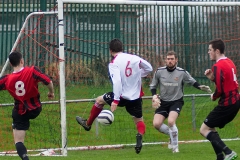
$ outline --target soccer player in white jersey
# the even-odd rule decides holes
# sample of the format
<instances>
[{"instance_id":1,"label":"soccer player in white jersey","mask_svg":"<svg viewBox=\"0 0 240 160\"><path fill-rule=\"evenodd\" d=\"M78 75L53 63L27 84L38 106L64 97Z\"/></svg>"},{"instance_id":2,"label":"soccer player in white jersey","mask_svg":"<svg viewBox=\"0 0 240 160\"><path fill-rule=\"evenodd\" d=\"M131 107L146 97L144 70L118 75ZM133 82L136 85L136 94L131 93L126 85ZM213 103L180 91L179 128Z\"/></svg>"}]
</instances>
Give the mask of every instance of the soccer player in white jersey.
<instances>
[{"instance_id":1,"label":"soccer player in white jersey","mask_svg":"<svg viewBox=\"0 0 240 160\"><path fill-rule=\"evenodd\" d=\"M152 71L152 67L150 63L143 59L135 55L123 53L123 45L121 41L117 39L110 40L109 47L110 53L112 57L112 61L110 62L108 67L113 86L113 92L109 92L97 97L96 101L92 108L88 119L84 119L78 116L76 118L77 122L87 131L89 131L93 122L102 110L105 104L111 105L111 111L114 112L118 106L121 107L125 106L127 112L132 116L138 132L136 135L136 144L135 149L137 154L140 153L142 146L142 137L146 129L142 114L142 99L143 93L141 85L141 78L146 76Z\"/></svg>"},{"instance_id":2,"label":"soccer player in white jersey","mask_svg":"<svg viewBox=\"0 0 240 160\"><path fill-rule=\"evenodd\" d=\"M187 71L177 66L178 59L176 53L173 51L168 51L166 58L166 66L158 68L153 77L150 87L153 96L152 103L152 107L156 108L154 117L153 121L153 125L155 129L162 133L166 134L170 136L171 143L168 145L169 149L172 149L173 153L179 152L178 143L178 129L176 125L176 121L184 104L183 97L183 83L187 83L194 86L195 88L200 89L209 93L212 93L209 87L204 85L200 85ZM156 90L159 86L160 94L156 94ZM168 119L168 125L163 123L165 119Z\"/></svg>"}]
</instances>

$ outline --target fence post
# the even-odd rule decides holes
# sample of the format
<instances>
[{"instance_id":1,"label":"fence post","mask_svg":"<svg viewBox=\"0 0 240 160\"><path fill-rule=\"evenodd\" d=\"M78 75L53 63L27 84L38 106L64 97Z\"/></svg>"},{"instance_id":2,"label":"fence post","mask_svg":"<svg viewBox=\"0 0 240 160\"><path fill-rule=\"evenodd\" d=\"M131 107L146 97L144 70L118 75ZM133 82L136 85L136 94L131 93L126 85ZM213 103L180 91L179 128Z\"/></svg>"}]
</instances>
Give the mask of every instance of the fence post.
<instances>
[{"instance_id":1,"label":"fence post","mask_svg":"<svg viewBox=\"0 0 240 160\"><path fill-rule=\"evenodd\" d=\"M196 116L195 103L195 94L193 94L192 97L192 122L193 130L196 131Z\"/></svg>"},{"instance_id":2,"label":"fence post","mask_svg":"<svg viewBox=\"0 0 240 160\"><path fill-rule=\"evenodd\" d=\"M95 119L95 123L96 133L96 137L98 137L99 133L99 125L97 119Z\"/></svg>"}]
</instances>

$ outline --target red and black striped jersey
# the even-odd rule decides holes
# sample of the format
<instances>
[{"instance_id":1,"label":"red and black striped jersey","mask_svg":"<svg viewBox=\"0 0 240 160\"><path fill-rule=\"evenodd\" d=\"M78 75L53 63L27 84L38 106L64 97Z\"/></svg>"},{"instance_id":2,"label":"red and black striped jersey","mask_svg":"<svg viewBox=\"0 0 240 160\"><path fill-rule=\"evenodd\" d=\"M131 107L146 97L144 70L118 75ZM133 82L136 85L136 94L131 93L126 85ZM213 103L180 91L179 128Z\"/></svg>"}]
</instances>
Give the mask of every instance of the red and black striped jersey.
<instances>
[{"instance_id":1,"label":"red and black striped jersey","mask_svg":"<svg viewBox=\"0 0 240 160\"><path fill-rule=\"evenodd\" d=\"M221 106L227 106L233 104L235 104L237 100L239 100L238 84L237 79L236 73L237 73L236 67L232 61L229 58L225 57L220 59L213 65L212 69L214 76L214 80L216 87L216 89L213 95L213 100L215 100L220 97L218 104Z\"/></svg>"},{"instance_id":2,"label":"red and black striped jersey","mask_svg":"<svg viewBox=\"0 0 240 160\"><path fill-rule=\"evenodd\" d=\"M39 107L41 107L40 96L38 89L38 82L42 82L43 84L47 85L50 83L51 79L45 74L40 71L37 67L33 66L31 67L26 67L22 68L19 72L14 72L10 74L4 76L0 78L0 90L7 90L15 100L14 105L14 109L18 110L18 114L22 115L28 110L33 110Z\"/></svg>"}]
</instances>

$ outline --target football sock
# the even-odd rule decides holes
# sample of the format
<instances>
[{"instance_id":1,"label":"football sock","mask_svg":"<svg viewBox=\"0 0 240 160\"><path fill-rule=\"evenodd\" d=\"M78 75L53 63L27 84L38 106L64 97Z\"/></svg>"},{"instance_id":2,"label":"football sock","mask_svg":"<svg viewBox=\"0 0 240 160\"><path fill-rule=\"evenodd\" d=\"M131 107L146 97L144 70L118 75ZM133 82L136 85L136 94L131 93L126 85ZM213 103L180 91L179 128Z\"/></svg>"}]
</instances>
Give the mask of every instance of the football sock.
<instances>
[{"instance_id":1,"label":"football sock","mask_svg":"<svg viewBox=\"0 0 240 160\"><path fill-rule=\"evenodd\" d=\"M223 153L219 153L218 155L217 153L217 160L223 160L224 158L224 154Z\"/></svg>"},{"instance_id":2,"label":"football sock","mask_svg":"<svg viewBox=\"0 0 240 160\"><path fill-rule=\"evenodd\" d=\"M160 132L165 134L168 135L169 135L169 127L165 124L164 123L160 126L159 130Z\"/></svg>"},{"instance_id":3,"label":"football sock","mask_svg":"<svg viewBox=\"0 0 240 160\"><path fill-rule=\"evenodd\" d=\"M169 132L171 140L171 144L174 145L178 145L178 129L176 125L175 124L171 127L169 127Z\"/></svg>"},{"instance_id":4,"label":"football sock","mask_svg":"<svg viewBox=\"0 0 240 160\"><path fill-rule=\"evenodd\" d=\"M138 133L140 133L142 135L145 133L146 127L144 122L143 121L139 121L139 123L138 121L136 125L137 127Z\"/></svg>"},{"instance_id":5,"label":"football sock","mask_svg":"<svg viewBox=\"0 0 240 160\"><path fill-rule=\"evenodd\" d=\"M222 159L220 160L224 159L224 156L221 149L216 145L214 144L216 143L211 142L213 148L217 156L217 159ZM218 132L216 132L214 133L218 134Z\"/></svg>"},{"instance_id":6,"label":"football sock","mask_svg":"<svg viewBox=\"0 0 240 160\"><path fill-rule=\"evenodd\" d=\"M218 134L219 133L213 132L209 132L209 133L206 137L214 146L215 147L222 151L226 154L229 154L233 151L229 149L221 139Z\"/></svg>"},{"instance_id":7,"label":"football sock","mask_svg":"<svg viewBox=\"0 0 240 160\"><path fill-rule=\"evenodd\" d=\"M29 160L28 156L27 155L27 150L23 143L21 142L17 142L15 145L17 152L19 156L22 160Z\"/></svg>"},{"instance_id":8,"label":"football sock","mask_svg":"<svg viewBox=\"0 0 240 160\"><path fill-rule=\"evenodd\" d=\"M96 117L99 115L102 110L104 105L102 104L95 103L92 108L90 114L90 115L87 121L87 125L90 126L91 126Z\"/></svg>"}]
</instances>

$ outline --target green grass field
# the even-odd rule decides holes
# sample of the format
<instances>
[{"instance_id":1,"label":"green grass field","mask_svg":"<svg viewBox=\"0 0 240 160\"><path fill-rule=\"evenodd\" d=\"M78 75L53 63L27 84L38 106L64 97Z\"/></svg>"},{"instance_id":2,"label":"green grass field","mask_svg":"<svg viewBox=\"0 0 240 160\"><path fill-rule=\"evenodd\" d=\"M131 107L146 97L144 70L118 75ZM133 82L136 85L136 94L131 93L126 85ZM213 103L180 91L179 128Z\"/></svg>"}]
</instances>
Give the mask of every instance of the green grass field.
<instances>
[{"instance_id":1,"label":"green grass field","mask_svg":"<svg viewBox=\"0 0 240 160\"><path fill-rule=\"evenodd\" d=\"M93 102L82 102L78 103L67 103L67 121L68 147L94 146L112 144L135 144L135 139L136 129L131 117L125 110L125 108L119 108L114 112L115 118L114 123L110 126L93 125L90 132L85 131L76 123L75 116L79 115L87 118L93 104ZM60 106L57 104L43 105L43 111L37 119L31 122L31 126L27 134L25 143L28 149L34 149L61 148L61 136L60 113ZM199 133L200 126L207 115L218 102L211 102L209 97L185 97L184 99L185 103L177 123L179 131L179 141L196 140L200 140L204 139ZM96 151L68 151L68 157L32 157L31 159L75 159L133 159L152 159L161 156L165 159L176 158L167 147L163 145L154 145L152 146L145 146L140 154L141 155L136 155L133 147L128 146L123 149L115 149ZM84 99L96 98L99 95L111 90L111 85L102 86L80 85L68 84L67 91L67 100ZM0 107L1 124L0 135L1 140L0 151L4 151L15 150L13 140L11 126L11 114L12 106L8 107ZM168 142L168 136L162 134L155 130L152 125L154 110L151 106L151 100L147 99L143 99L143 111L144 119L147 128L146 133L143 139L144 143L157 142ZM194 157L194 159L214 159L214 153L209 143L199 143L197 144L180 144L180 152L177 157L177 158L188 159ZM238 138L240 133L239 126L240 115L238 115L235 120L223 129L219 131L221 138ZM0 92L1 100L0 98L0 103L13 103L12 98L5 92ZM192 87L185 86L185 94L203 94L205 93ZM42 101L47 101L45 88L40 86ZM238 153L237 147L235 147L239 141L232 142L228 142ZM144 88L145 96L149 96L150 92L146 84ZM60 95L56 86L56 98ZM16 159L16 157L7 157L7 159ZM104 108L109 109L109 105ZM111 158L107 158L108 154ZM205 158L198 158L202 156Z\"/></svg>"},{"instance_id":2,"label":"green grass field","mask_svg":"<svg viewBox=\"0 0 240 160\"><path fill-rule=\"evenodd\" d=\"M166 160L193 160L191 159L198 160L209 160L216 159L215 154L209 142L204 143L184 144L179 145L180 152L178 153L173 153L168 149L166 145L151 145L143 146L142 150L140 154L136 154L134 148L129 146L122 149L95 150L81 151L68 151L68 156L66 157L48 157L42 156L34 157L30 157L31 160L85 160L83 159L92 160L129 160L153 160L157 159ZM240 141L227 141L226 144L232 149L238 153L240 153L239 142ZM13 160L18 159L20 158L16 157L5 156L4 159L7 160ZM1 160L4 157L0 157Z\"/></svg>"}]
</instances>

